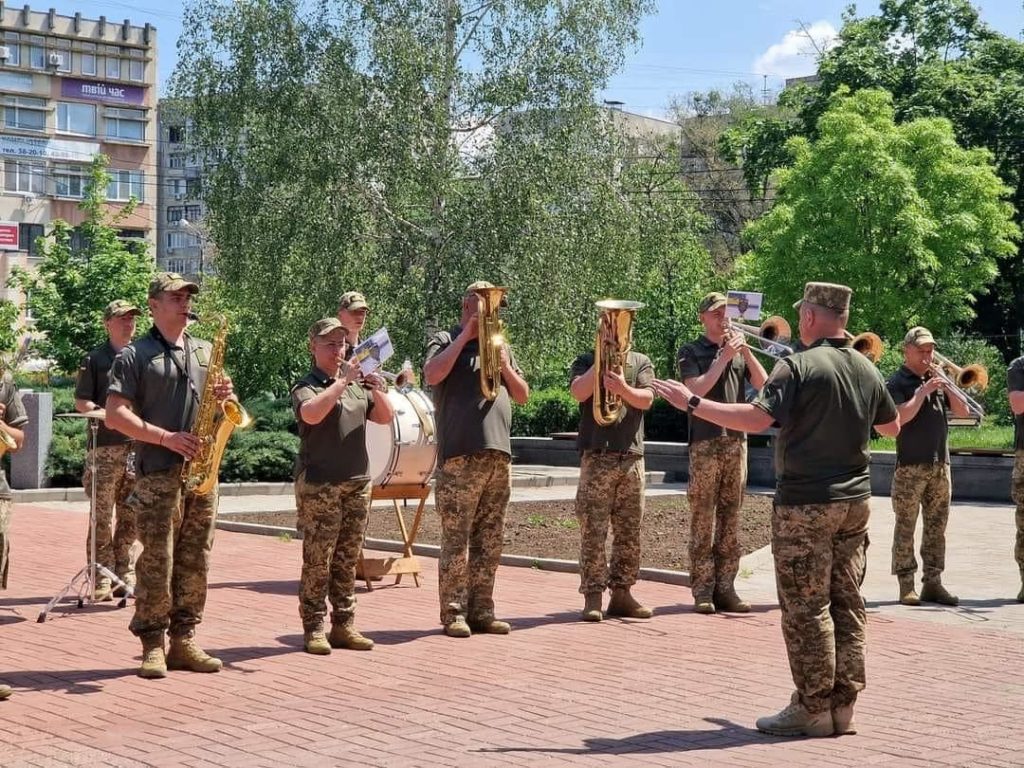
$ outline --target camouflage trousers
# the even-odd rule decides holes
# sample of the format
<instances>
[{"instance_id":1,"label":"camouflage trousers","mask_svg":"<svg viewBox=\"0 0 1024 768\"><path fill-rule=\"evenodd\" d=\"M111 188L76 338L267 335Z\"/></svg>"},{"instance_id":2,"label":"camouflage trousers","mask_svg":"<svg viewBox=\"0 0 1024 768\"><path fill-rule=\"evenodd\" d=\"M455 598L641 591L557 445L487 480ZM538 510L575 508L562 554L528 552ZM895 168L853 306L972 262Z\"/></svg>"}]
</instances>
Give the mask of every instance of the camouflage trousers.
<instances>
[{"instance_id":1,"label":"camouflage trousers","mask_svg":"<svg viewBox=\"0 0 1024 768\"><path fill-rule=\"evenodd\" d=\"M188 635L202 620L207 594L207 576L215 529L215 521L218 498L216 487L210 494L203 496L185 492L180 477L180 467L137 477L131 501L137 515L138 533L143 549L136 565L135 614L129 626L134 635L140 636L169 629L171 636Z\"/></svg>"},{"instance_id":2,"label":"camouflage trousers","mask_svg":"<svg viewBox=\"0 0 1024 768\"><path fill-rule=\"evenodd\" d=\"M775 506L772 518L772 544L784 638L793 679L803 704L812 714L853 703L865 685L865 605L859 589L865 569L866 536L870 511L868 499L822 504Z\"/></svg>"},{"instance_id":3,"label":"camouflage trousers","mask_svg":"<svg viewBox=\"0 0 1024 768\"><path fill-rule=\"evenodd\" d=\"M937 462L930 464L897 465L894 472L891 491L895 522L892 550L892 573L897 576L912 575L918 570L914 553L914 535L919 512L922 518L922 537L920 550L924 583L939 582L945 565L945 532L950 506L951 490L949 464Z\"/></svg>"},{"instance_id":4,"label":"camouflage trousers","mask_svg":"<svg viewBox=\"0 0 1024 768\"><path fill-rule=\"evenodd\" d=\"M335 624L345 624L353 617L355 609L355 573L363 542L371 501L371 483L367 480L356 480L334 483L307 483L303 474L296 480L295 493L298 512L297 527L302 536L303 561L299 589L299 612L305 632L322 629L326 612L326 598L330 599L332 607L331 621Z\"/></svg>"},{"instance_id":5,"label":"camouflage trousers","mask_svg":"<svg viewBox=\"0 0 1024 768\"><path fill-rule=\"evenodd\" d=\"M641 529L644 510L645 466L643 456L628 453L585 451L581 458L579 483L576 497L575 512L581 531L580 570L581 581L580 594L602 592L606 588L629 588L636 582L640 565ZM610 525L612 533L611 560L606 557L606 542Z\"/></svg>"},{"instance_id":6,"label":"camouflage trousers","mask_svg":"<svg viewBox=\"0 0 1024 768\"><path fill-rule=\"evenodd\" d=\"M0 589L6 589L8 583L10 546L9 531L12 506L12 501L9 499L0 499Z\"/></svg>"},{"instance_id":7,"label":"camouflage trousers","mask_svg":"<svg viewBox=\"0 0 1024 768\"><path fill-rule=\"evenodd\" d=\"M435 499L442 527L439 575L440 620L442 624L451 623L457 615L476 620L494 615L493 592L496 572L502 551L504 518L511 490L511 463L509 455L496 450L486 450L478 453L449 458L436 472Z\"/></svg>"},{"instance_id":8,"label":"camouflage trousers","mask_svg":"<svg viewBox=\"0 0 1024 768\"><path fill-rule=\"evenodd\" d=\"M739 568L740 552L738 537L739 511L743 502L747 471L747 443L744 437L724 436L689 444L689 479L687 497L691 514L689 553L691 568L691 590L695 602L711 602L715 593L731 590Z\"/></svg>"},{"instance_id":9,"label":"camouflage trousers","mask_svg":"<svg viewBox=\"0 0 1024 768\"><path fill-rule=\"evenodd\" d=\"M1011 494L1016 506L1015 512L1016 534L1014 555L1019 568L1024 572L1024 450L1017 450L1015 456L1015 462L1012 474L1012 481Z\"/></svg>"},{"instance_id":10,"label":"camouflage trousers","mask_svg":"<svg viewBox=\"0 0 1024 768\"><path fill-rule=\"evenodd\" d=\"M91 532L86 534L87 562L95 562L106 567L122 578L134 576L134 565L131 561L130 550L137 537L135 512L127 502L133 483L127 473L127 456L131 449L130 444L108 446L100 446L91 450L87 458L83 482L87 497L91 499L93 478L92 467L94 453L96 464L96 550L95 558L90 550ZM113 525L116 506L116 526Z\"/></svg>"}]
</instances>

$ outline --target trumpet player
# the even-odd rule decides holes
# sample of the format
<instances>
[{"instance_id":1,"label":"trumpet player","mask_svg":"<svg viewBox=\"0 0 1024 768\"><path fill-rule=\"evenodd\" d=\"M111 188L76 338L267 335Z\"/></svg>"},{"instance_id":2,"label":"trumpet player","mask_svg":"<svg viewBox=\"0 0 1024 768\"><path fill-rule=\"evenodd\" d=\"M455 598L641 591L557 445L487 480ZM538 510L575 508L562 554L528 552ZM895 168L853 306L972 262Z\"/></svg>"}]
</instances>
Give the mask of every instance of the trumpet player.
<instances>
[{"instance_id":1,"label":"trumpet player","mask_svg":"<svg viewBox=\"0 0 1024 768\"><path fill-rule=\"evenodd\" d=\"M503 338L480 338L480 328L492 313L480 314L484 299L476 292L496 288L486 280L470 283L462 297L460 322L449 331L437 332L428 342L423 372L426 383L433 389L439 458L435 484L436 505L442 525L439 577L440 620L447 636L462 638L477 633L508 634L511 625L496 618L493 598L494 580L501 553L504 517L511 490L511 400L523 405L530 394L528 384ZM490 400L484 392L480 372L496 362L500 373ZM497 320L495 307L491 320Z\"/></svg>"},{"instance_id":2,"label":"trumpet player","mask_svg":"<svg viewBox=\"0 0 1024 768\"><path fill-rule=\"evenodd\" d=\"M946 386L947 381L935 365L935 338L926 327L917 326L910 329L903 340L903 365L887 380L887 389L898 407L902 428L896 439L896 467L893 476L891 494L895 523L892 550L892 573L898 578L900 603L911 606L926 602L952 606L958 604L958 598L947 591L941 580L945 562L945 530L949 513L951 492L949 464L947 411L958 417L970 416L969 405L958 388ZM915 584L917 565L914 554L914 533L919 513L922 519L921 557L923 573L923 585L919 596Z\"/></svg>"},{"instance_id":3,"label":"trumpet player","mask_svg":"<svg viewBox=\"0 0 1024 768\"><path fill-rule=\"evenodd\" d=\"M747 613L751 606L737 595L734 584L739 564L738 523L746 479L746 437L743 432L719 426L692 414L689 419L689 478L688 498L691 515L689 553L691 568L691 588L696 613L713 614L717 611ZM698 315L705 332L694 341L681 347L678 355L679 377L694 395L725 403L745 402L745 383L749 382L757 390L762 389L768 374L744 340L743 335L731 329L726 314L727 299L722 293L712 292L703 297L698 307Z\"/></svg>"},{"instance_id":4,"label":"trumpet player","mask_svg":"<svg viewBox=\"0 0 1024 768\"><path fill-rule=\"evenodd\" d=\"M1015 359L1008 368L1008 397L1015 424L1015 462L1012 474L1011 494L1016 507L1015 512L1016 533L1015 546L1015 558L1020 571L1021 581L1021 589L1017 596L1017 601L1024 604L1024 356Z\"/></svg>"},{"instance_id":5,"label":"trumpet player","mask_svg":"<svg viewBox=\"0 0 1024 768\"><path fill-rule=\"evenodd\" d=\"M584 606L581 617L584 621L601 621L603 593L607 587L612 591L607 610L609 617L650 618L652 609L639 603L630 592L639 574L641 527L643 518L645 477L643 436L644 414L653 404L654 367L647 356L629 349L620 368L601 360L600 370L595 366L595 352L582 353L572 364L569 378L571 395L581 405L577 445L580 452L580 473L575 509L581 535L580 572ZM603 426L596 421L594 413L595 392L599 398L610 395L618 400L617 414L604 420L611 422ZM612 534L611 562L606 559L606 541L610 524Z\"/></svg>"}]
</instances>

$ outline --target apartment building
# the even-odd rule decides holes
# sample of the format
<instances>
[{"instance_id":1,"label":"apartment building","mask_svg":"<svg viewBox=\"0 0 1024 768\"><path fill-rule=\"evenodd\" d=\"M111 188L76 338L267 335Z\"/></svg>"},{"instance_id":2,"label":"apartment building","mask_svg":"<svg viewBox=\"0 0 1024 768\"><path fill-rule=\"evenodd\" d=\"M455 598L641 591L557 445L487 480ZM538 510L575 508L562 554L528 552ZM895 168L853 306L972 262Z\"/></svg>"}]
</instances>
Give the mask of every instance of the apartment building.
<instances>
[{"instance_id":1,"label":"apartment building","mask_svg":"<svg viewBox=\"0 0 1024 768\"><path fill-rule=\"evenodd\" d=\"M148 24L134 27L128 19L115 23L102 16L95 20L84 19L80 13L70 16L32 10L29 6L14 7L0 1L0 91L4 116L0 126L0 151L3 181L0 191L0 298L21 299L5 285L13 266L33 266L38 257L35 241L58 218L77 226L84 219L78 208L88 177L88 166L98 152L109 156L111 180L107 193L110 212L119 211L132 197L139 201L137 208L119 223L123 237L144 243L152 256L156 245L155 209L157 184L156 139L156 28Z\"/></svg>"},{"instance_id":2,"label":"apartment building","mask_svg":"<svg viewBox=\"0 0 1024 768\"><path fill-rule=\"evenodd\" d=\"M189 123L181 104L172 99L163 99L158 106L158 158L160 183L156 203L157 248L156 255L159 267L201 281L203 276L212 271L212 245L209 241L203 222L205 211L201 199L202 168L200 158L189 150L188 139Z\"/></svg>"}]
</instances>

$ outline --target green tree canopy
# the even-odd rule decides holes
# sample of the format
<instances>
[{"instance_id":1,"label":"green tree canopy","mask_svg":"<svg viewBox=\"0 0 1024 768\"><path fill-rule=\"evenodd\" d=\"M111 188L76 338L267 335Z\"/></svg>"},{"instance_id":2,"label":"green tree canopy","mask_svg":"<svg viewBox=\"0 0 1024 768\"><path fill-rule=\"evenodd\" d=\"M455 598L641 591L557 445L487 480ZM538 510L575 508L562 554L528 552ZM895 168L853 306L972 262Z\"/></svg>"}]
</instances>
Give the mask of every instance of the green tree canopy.
<instances>
[{"instance_id":1,"label":"green tree canopy","mask_svg":"<svg viewBox=\"0 0 1024 768\"><path fill-rule=\"evenodd\" d=\"M73 227L63 220L53 220L50 231L40 240L42 259L35 272L16 268L9 282L28 294L27 302L37 329L45 334L35 345L39 353L56 361L58 367L65 372L75 372L84 355L105 337L102 314L107 304L116 299L125 299L145 308L148 285L154 271L153 260L146 255L134 252L118 237L117 222L133 210L136 202L130 201L117 215L109 216L106 207L106 195L110 177L106 171L107 157L100 155L94 159L80 208L86 216L79 228L83 248L72 249Z\"/></svg>"},{"instance_id":2,"label":"green tree canopy","mask_svg":"<svg viewBox=\"0 0 1024 768\"><path fill-rule=\"evenodd\" d=\"M1013 222L1011 206L1003 199L1008 191L993 170L989 153L982 149L964 149L957 144L951 124L943 118L923 118L896 125L891 95L881 90L863 90L851 95L840 89L817 125L817 139L792 138L788 145L794 164L778 173L777 201L770 212L747 229L755 250L744 259L741 266L749 283L765 290L774 309L781 309L800 296L805 280L825 280L848 284L856 290L850 326L854 330L872 330L888 338L899 338L908 326L921 323L944 336L955 323L971 319L973 298L995 277L998 259L1013 254L1019 230Z\"/></svg>"}]
</instances>

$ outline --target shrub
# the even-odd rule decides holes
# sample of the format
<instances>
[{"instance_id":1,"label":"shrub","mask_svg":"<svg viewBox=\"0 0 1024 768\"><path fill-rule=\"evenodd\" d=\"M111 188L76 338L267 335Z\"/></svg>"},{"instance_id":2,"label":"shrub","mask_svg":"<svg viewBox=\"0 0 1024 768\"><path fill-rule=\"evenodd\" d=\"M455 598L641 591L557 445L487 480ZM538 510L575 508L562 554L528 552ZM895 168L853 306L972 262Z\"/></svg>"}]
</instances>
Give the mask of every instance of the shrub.
<instances>
[{"instance_id":1,"label":"shrub","mask_svg":"<svg viewBox=\"0 0 1024 768\"><path fill-rule=\"evenodd\" d=\"M224 482L281 481L291 481L294 463L298 451L299 441L298 437L289 433L279 431L271 432L252 430L236 432L231 438L220 468L220 480Z\"/></svg>"},{"instance_id":2,"label":"shrub","mask_svg":"<svg viewBox=\"0 0 1024 768\"><path fill-rule=\"evenodd\" d=\"M524 405L513 404L512 415L512 432L513 436L545 437L555 432L576 431L578 424L579 406L567 389L552 388L532 391L528 402Z\"/></svg>"}]
</instances>

